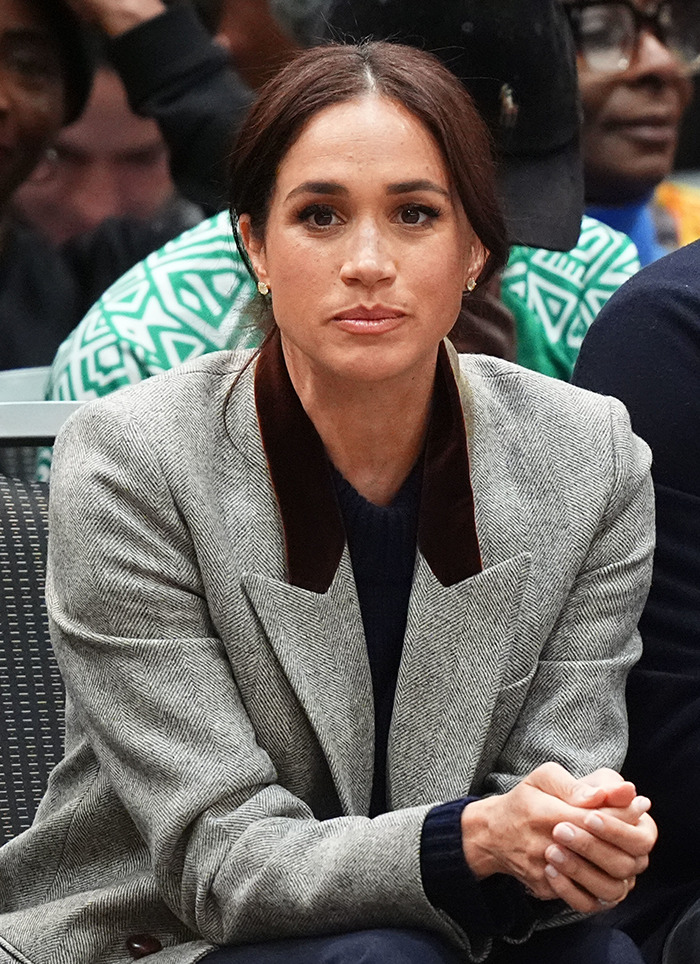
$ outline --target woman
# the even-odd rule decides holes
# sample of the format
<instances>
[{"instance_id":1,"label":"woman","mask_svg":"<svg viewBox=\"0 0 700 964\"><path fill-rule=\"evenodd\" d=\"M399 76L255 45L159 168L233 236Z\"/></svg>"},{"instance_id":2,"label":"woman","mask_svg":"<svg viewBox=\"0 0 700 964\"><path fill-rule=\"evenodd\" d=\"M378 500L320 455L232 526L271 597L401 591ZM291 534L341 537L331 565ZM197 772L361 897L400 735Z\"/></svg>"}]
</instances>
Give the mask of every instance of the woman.
<instances>
[{"instance_id":1,"label":"woman","mask_svg":"<svg viewBox=\"0 0 700 964\"><path fill-rule=\"evenodd\" d=\"M158 962L332 961L638 961L628 939L578 924L554 929L511 951L505 942L622 900L646 862L656 832L645 801L613 771L625 752L624 677L639 651L635 623L648 587L652 534L648 451L631 433L622 406L489 358L457 358L444 343L467 291L487 281L506 256L486 133L460 83L428 54L399 46L372 44L308 50L265 88L241 135L232 165L234 219L258 285L262 314L276 323L259 355L218 353L88 406L68 425L56 449L48 597L54 642L68 688L67 747L34 827L0 852L0 945L12 960L48 961L113 962L152 954Z\"/></svg>"}]
</instances>

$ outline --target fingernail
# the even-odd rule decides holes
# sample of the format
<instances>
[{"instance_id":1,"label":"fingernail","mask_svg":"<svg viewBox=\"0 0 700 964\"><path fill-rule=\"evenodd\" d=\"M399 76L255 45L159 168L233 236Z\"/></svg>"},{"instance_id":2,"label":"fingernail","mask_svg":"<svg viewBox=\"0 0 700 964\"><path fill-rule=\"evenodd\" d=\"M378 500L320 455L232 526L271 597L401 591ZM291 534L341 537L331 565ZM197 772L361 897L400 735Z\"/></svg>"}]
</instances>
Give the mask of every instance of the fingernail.
<instances>
[{"instance_id":1,"label":"fingernail","mask_svg":"<svg viewBox=\"0 0 700 964\"><path fill-rule=\"evenodd\" d=\"M575 834L574 828L566 823L557 825L554 829L553 834L560 842L568 843L574 840Z\"/></svg>"},{"instance_id":2,"label":"fingernail","mask_svg":"<svg viewBox=\"0 0 700 964\"><path fill-rule=\"evenodd\" d=\"M565 856L563 852L556 846L552 846L547 849L546 853L547 859L555 862L561 864L565 862Z\"/></svg>"},{"instance_id":3,"label":"fingernail","mask_svg":"<svg viewBox=\"0 0 700 964\"><path fill-rule=\"evenodd\" d=\"M637 796L633 802L633 806L636 811L640 814L647 812L651 807L651 799L641 796Z\"/></svg>"},{"instance_id":4,"label":"fingernail","mask_svg":"<svg viewBox=\"0 0 700 964\"><path fill-rule=\"evenodd\" d=\"M596 795L598 791L597 788L590 786L581 786L575 791L574 798L582 802L589 800Z\"/></svg>"},{"instance_id":5,"label":"fingernail","mask_svg":"<svg viewBox=\"0 0 700 964\"><path fill-rule=\"evenodd\" d=\"M598 831L602 830L604 826L604 822L601 816L597 813L594 813L588 816L587 816L584 822L587 827L593 830Z\"/></svg>"},{"instance_id":6,"label":"fingernail","mask_svg":"<svg viewBox=\"0 0 700 964\"><path fill-rule=\"evenodd\" d=\"M545 865L545 874L551 878L558 878L559 874L558 870L550 864Z\"/></svg>"}]
</instances>

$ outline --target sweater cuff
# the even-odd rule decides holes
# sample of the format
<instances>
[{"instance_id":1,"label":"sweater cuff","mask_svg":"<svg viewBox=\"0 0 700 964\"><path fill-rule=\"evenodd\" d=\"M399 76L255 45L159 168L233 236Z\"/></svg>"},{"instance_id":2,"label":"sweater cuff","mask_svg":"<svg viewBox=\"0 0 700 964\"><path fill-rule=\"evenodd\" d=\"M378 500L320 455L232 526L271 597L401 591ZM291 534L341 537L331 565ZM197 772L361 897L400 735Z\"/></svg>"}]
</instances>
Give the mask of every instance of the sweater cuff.
<instances>
[{"instance_id":1,"label":"sweater cuff","mask_svg":"<svg viewBox=\"0 0 700 964\"><path fill-rule=\"evenodd\" d=\"M514 939L521 939L527 936L536 920L549 918L561 910L561 901L541 901L528 895L524 886L510 875L496 874L479 881L465 860L462 846L461 815L464 807L481 798L471 796L434 807L427 815L422 828L420 852L420 866L424 891L432 905L446 913L467 933L484 937L507 936Z\"/></svg>"},{"instance_id":2,"label":"sweater cuff","mask_svg":"<svg viewBox=\"0 0 700 964\"><path fill-rule=\"evenodd\" d=\"M177 90L180 85L187 88L191 85L193 76L208 76L227 68L227 53L215 43L193 10L185 6L172 6L161 14L146 21L109 41L109 57L125 84L131 105L134 110L154 96L163 88Z\"/></svg>"}]
</instances>

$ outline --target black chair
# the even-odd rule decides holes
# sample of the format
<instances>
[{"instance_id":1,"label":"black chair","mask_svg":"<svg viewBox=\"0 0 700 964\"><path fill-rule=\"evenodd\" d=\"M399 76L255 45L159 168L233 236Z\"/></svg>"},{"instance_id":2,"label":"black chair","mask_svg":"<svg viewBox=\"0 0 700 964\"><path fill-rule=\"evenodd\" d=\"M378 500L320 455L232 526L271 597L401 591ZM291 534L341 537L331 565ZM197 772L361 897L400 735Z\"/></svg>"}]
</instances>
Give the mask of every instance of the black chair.
<instances>
[{"instance_id":1,"label":"black chair","mask_svg":"<svg viewBox=\"0 0 700 964\"><path fill-rule=\"evenodd\" d=\"M46 562L48 489L44 484L0 477L0 708L2 716L0 743L0 846L31 824L51 770L63 754L63 725L64 691L59 671L50 645L44 591Z\"/></svg>"}]
</instances>

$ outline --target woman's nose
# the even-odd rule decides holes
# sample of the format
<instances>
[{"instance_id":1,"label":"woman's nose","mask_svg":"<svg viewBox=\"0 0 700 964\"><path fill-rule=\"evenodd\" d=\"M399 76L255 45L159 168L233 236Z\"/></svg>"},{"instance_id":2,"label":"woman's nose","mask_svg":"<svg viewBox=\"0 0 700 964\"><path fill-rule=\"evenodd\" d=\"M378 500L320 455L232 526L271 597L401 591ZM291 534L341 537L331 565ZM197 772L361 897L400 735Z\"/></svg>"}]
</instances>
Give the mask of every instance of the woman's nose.
<instances>
[{"instance_id":1,"label":"woman's nose","mask_svg":"<svg viewBox=\"0 0 700 964\"><path fill-rule=\"evenodd\" d=\"M341 271L341 279L347 283L359 283L367 287L372 287L379 283L392 281L396 275L396 267L394 258L385 239L375 223L366 223L359 226L349 239L349 247Z\"/></svg>"},{"instance_id":2,"label":"woman's nose","mask_svg":"<svg viewBox=\"0 0 700 964\"><path fill-rule=\"evenodd\" d=\"M676 55L662 40L649 30L642 30L640 33L637 51L632 67L639 75L653 75L668 82L681 81L685 76L683 66Z\"/></svg>"}]
</instances>

